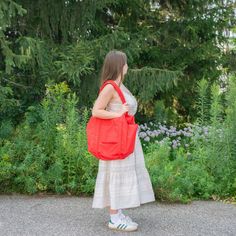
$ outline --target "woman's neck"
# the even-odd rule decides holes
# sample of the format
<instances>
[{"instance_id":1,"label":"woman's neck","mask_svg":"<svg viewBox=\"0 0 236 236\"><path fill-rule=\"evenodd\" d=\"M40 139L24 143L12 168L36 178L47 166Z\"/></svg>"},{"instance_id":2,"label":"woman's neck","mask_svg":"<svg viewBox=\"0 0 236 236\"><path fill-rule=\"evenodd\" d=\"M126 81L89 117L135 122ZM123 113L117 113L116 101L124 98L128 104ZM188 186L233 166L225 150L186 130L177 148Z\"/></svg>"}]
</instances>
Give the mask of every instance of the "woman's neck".
<instances>
[{"instance_id":1,"label":"woman's neck","mask_svg":"<svg viewBox=\"0 0 236 236\"><path fill-rule=\"evenodd\" d=\"M117 82L115 83L119 86L121 86L122 82L121 83L119 76L118 79L117 79L113 82Z\"/></svg>"}]
</instances>

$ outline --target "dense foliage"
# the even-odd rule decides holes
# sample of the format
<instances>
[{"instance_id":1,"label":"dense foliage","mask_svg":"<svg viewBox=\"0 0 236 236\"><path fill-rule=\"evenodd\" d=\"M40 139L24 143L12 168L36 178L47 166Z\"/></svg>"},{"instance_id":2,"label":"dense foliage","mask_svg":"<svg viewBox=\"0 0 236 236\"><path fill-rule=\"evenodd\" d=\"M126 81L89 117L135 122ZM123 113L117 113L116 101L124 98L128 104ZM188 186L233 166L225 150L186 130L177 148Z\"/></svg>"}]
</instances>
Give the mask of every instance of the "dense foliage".
<instances>
[{"instance_id":1,"label":"dense foliage","mask_svg":"<svg viewBox=\"0 0 236 236\"><path fill-rule=\"evenodd\" d=\"M89 194L93 193L98 161L87 152L85 128L91 113L91 108L98 92L100 70L106 53L112 49L122 50L127 54L129 69L124 82L138 100L138 110L136 119L140 126L140 136L145 153L146 161L157 197L162 200L179 201L188 201L194 198L207 198L235 196L236 188L236 133L235 76L230 76L235 70L235 39L230 39L226 33L235 29L235 1L212 0L208 1L128 0L69 0L63 1L59 0L0 0L0 192L11 192L34 193L43 191L56 193Z\"/></svg>"},{"instance_id":2,"label":"dense foliage","mask_svg":"<svg viewBox=\"0 0 236 236\"><path fill-rule=\"evenodd\" d=\"M0 153L1 157L0 166L0 182L1 192L17 192L26 193L49 192L75 194L93 194L98 165L98 160L87 151L86 136L85 130L89 115L88 109L76 110L78 100L65 83L52 85L47 86L46 96L40 104L29 107L23 122L14 131L7 122L2 128L0 135L1 146ZM223 115L223 98L219 91L219 86L214 83L211 87L211 101L208 112L209 117L208 122L204 121L205 113L200 113L195 124L187 124L179 130L172 126L168 129L166 124L140 124L139 136L142 142L145 155L146 165L150 174L157 199L167 201L175 201L188 202L193 199L210 199L235 197L236 187L236 125L236 99L236 77L230 77L230 88L226 93L227 112ZM202 87L207 82L203 80L198 84L199 101L206 100ZM6 134L12 132L11 138L6 138ZM204 109L199 102L198 111Z\"/></svg>"},{"instance_id":3,"label":"dense foliage","mask_svg":"<svg viewBox=\"0 0 236 236\"><path fill-rule=\"evenodd\" d=\"M196 114L196 88L198 80L205 78L211 82L216 81L224 71L221 65L227 65L232 52L224 51L225 46L228 42L228 37L224 34L225 30L230 30L234 25L234 0L224 2L220 0L204 1L158 1L130 0L101 0L97 1L89 0L79 1L75 0L61 1L38 0L34 1L20 0L1 0L0 5L0 39L1 48L0 55L0 68L1 103L8 103L8 106L1 106L1 120L11 118L14 123L18 123L21 119L28 106L38 102L43 98L45 90L45 84L51 81L61 82L67 81L72 89L80 97L79 106L92 106L93 102L97 95L99 75L104 57L108 51L114 48L124 51L128 57L129 71L125 82L140 101L138 120L151 120L160 119L158 111L164 112L169 122L176 123L195 120Z\"/></svg>"}]
</instances>

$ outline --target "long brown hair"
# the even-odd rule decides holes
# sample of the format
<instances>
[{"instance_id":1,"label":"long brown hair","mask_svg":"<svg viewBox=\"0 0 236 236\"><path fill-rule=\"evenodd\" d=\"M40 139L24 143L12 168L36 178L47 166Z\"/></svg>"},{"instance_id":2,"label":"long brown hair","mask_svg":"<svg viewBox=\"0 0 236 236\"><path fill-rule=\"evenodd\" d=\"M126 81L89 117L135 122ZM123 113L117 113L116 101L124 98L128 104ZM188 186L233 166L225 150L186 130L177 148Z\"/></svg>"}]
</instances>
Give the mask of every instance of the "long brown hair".
<instances>
[{"instance_id":1,"label":"long brown hair","mask_svg":"<svg viewBox=\"0 0 236 236\"><path fill-rule=\"evenodd\" d=\"M121 82L123 82L124 78L123 71L123 67L127 62L127 57L125 53L121 51L113 50L109 52L108 52L104 60L104 61L101 73L100 82L100 86L107 80L116 80L121 73Z\"/></svg>"}]
</instances>

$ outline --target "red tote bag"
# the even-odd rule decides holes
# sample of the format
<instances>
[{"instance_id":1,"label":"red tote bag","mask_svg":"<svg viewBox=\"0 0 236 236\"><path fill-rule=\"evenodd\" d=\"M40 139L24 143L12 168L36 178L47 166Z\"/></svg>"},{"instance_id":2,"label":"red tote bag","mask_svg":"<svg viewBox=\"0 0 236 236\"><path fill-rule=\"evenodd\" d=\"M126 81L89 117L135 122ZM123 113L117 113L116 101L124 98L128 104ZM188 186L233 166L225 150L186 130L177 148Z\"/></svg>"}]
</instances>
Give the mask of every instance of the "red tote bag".
<instances>
[{"instance_id":1,"label":"red tote bag","mask_svg":"<svg viewBox=\"0 0 236 236\"><path fill-rule=\"evenodd\" d=\"M91 116L87 124L86 128L88 151L92 154L98 159L105 160L112 160L123 159L125 158L134 151L135 142L136 138L136 133L139 125L135 123L135 119L133 115L129 115L127 111L121 116L116 118L108 119L103 119L96 117ZM99 93L108 83L113 85L120 97L123 104L126 102L125 98L120 88L115 82L111 80L107 80L101 87Z\"/></svg>"}]
</instances>

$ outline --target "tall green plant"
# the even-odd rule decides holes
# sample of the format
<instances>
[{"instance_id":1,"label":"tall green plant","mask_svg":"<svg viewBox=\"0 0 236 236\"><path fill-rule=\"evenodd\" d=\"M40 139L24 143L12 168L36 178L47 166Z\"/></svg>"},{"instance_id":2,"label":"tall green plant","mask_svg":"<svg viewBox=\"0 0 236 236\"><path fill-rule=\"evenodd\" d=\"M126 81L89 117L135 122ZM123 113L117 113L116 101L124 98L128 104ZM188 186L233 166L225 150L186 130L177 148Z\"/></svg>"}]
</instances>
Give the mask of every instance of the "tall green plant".
<instances>
[{"instance_id":1,"label":"tall green plant","mask_svg":"<svg viewBox=\"0 0 236 236\"><path fill-rule=\"evenodd\" d=\"M210 114L209 113L209 109L210 103L209 99L207 95L208 95L208 87L209 85L206 79L202 79L197 83L197 87L198 99L196 103L196 107L198 116L196 120L199 124L204 125L209 121Z\"/></svg>"},{"instance_id":2,"label":"tall green plant","mask_svg":"<svg viewBox=\"0 0 236 236\"><path fill-rule=\"evenodd\" d=\"M234 75L235 76L231 76L229 80L229 84L228 91L226 97L227 103L226 116L225 123L225 127L227 134L227 146L229 151L229 155L230 155L232 160L234 160L236 160L236 98L235 100L236 94L236 76ZM236 161L235 161L235 165L236 165Z\"/></svg>"},{"instance_id":3,"label":"tall green plant","mask_svg":"<svg viewBox=\"0 0 236 236\"><path fill-rule=\"evenodd\" d=\"M211 87L211 96L212 98L210 110L210 119L211 125L215 127L219 127L222 123L223 121L222 112L223 114L223 109L221 97L220 88L216 83L212 83L214 84Z\"/></svg>"},{"instance_id":4,"label":"tall green plant","mask_svg":"<svg viewBox=\"0 0 236 236\"><path fill-rule=\"evenodd\" d=\"M231 130L234 129L235 113L234 101L235 93L235 81L231 78L229 89L226 93L228 103L226 109L226 117L223 117L224 111L225 108L222 105L220 89L218 85L214 84L211 87L211 100L209 112L209 119L205 120L204 104L206 104L204 101L204 96L201 94L204 94L205 82L201 82L201 88L199 91L200 100L201 101L199 108L199 114L201 114L200 121L204 121L208 126L208 134L206 139L194 139L194 147L192 151L192 154L195 159L199 159L203 165L207 167L208 171L213 178L216 185L215 190L215 194L223 196L227 196L230 194L232 194L235 188L235 166L236 164L234 154L235 146L234 135Z\"/></svg>"}]
</instances>

